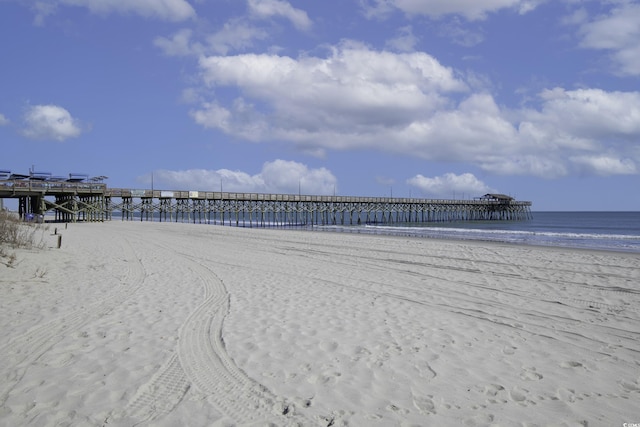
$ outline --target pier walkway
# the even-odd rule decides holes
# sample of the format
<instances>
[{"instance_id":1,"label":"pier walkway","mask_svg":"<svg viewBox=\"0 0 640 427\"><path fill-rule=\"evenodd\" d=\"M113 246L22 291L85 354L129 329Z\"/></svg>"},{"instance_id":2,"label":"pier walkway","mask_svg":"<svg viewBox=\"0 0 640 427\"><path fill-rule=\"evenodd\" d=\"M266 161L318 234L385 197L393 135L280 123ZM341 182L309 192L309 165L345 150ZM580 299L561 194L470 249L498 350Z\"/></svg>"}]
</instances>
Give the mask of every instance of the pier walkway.
<instances>
[{"instance_id":1,"label":"pier walkway","mask_svg":"<svg viewBox=\"0 0 640 427\"><path fill-rule=\"evenodd\" d=\"M45 181L25 179L0 179L0 198L19 198L19 214L24 218L43 215L52 210L55 214L55 220L60 222L123 220L208 223L252 227L295 226L316 225L353 225L367 223L380 223L384 224L488 220L525 220L531 217L531 201L517 201L507 195L489 194L470 200L427 199L415 198L334 196L192 191L178 191L108 188L106 184L93 182Z\"/></svg>"}]
</instances>

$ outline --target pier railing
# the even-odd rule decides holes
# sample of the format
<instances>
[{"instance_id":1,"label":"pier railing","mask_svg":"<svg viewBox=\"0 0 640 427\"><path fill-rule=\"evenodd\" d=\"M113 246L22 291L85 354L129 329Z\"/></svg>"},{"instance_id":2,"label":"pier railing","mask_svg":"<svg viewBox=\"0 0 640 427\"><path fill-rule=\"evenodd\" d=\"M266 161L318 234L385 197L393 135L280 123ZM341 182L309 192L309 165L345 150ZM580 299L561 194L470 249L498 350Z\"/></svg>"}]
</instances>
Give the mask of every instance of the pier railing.
<instances>
[{"instance_id":1,"label":"pier railing","mask_svg":"<svg viewBox=\"0 0 640 427\"><path fill-rule=\"evenodd\" d=\"M62 193L67 194L104 194L107 189L107 185L103 183L71 182L65 181L51 181L29 180L0 180L0 197L7 198L11 198L23 196L31 196L40 194L53 195Z\"/></svg>"}]
</instances>

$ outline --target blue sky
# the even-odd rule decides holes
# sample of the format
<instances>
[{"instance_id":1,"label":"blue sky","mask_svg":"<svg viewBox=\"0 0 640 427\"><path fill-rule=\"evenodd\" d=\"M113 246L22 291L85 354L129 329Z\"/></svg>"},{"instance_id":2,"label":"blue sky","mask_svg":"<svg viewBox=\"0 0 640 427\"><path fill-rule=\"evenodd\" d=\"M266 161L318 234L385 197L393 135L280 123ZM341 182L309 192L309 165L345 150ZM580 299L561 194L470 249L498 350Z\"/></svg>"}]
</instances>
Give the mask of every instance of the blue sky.
<instances>
[{"instance_id":1,"label":"blue sky","mask_svg":"<svg viewBox=\"0 0 640 427\"><path fill-rule=\"evenodd\" d=\"M155 189L195 190L443 198L470 198L494 191L533 201L535 210L640 210L640 1L507 0L0 0L0 168L28 174L30 167L62 176L74 172L108 176L109 187L150 188L152 174Z\"/></svg>"}]
</instances>

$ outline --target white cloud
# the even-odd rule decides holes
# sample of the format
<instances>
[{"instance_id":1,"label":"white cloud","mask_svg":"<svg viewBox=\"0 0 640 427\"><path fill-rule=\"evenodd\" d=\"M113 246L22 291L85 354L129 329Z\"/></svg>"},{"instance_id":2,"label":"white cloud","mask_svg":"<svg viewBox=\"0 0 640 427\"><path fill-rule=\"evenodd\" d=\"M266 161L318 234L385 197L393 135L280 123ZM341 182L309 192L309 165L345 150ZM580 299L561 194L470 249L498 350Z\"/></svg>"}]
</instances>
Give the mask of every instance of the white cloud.
<instances>
[{"instance_id":1,"label":"white cloud","mask_svg":"<svg viewBox=\"0 0 640 427\"><path fill-rule=\"evenodd\" d=\"M471 21L485 19L488 14L504 9L512 9L522 14L527 13L534 9L546 0L431 0L427 1L423 0L361 0L361 4L367 17L383 17L389 14L392 10L397 9L405 13L413 15L424 15L433 18L439 18L446 15L460 15Z\"/></svg>"},{"instance_id":2,"label":"white cloud","mask_svg":"<svg viewBox=\"0 0 640 427\"><path fill-rule=\"evenodd\" d=\"M55 3L51 3L43 1L37 1L30 7L35 14L34 21L34 25L40 26L44 24L44 20L49 16L54 14L56 12L57 6Z\"/></svg>"},{"instance_id":3,"label":"white cloud","mask_svg":"<svg viewBox=\"0 0 640 427\"><path fill-rule=\"evenodd\" d=\"M260 179L259 174L253 177L245 172L237 171L233 171L226 169L215 170L197 169L175 171L171 170L159 170L154 172L154 184L157 189L159 187L168 190L222 191L243 192L254 192L261 188L264 188L264 184ZM147 176L140 179L141 180L147 181L151 178Z\"/></svg>"},{"instance_id":4,"label":"white cloud","mask_svg":"<svg viewBox=\"0 0 640 427\"><path fill-rule=\"evenodd\" d=\"M212 54L226 55L234 51L241 51L251 48L256 40L263 40L269 37L268 32L263 29L258 27L243 19L231 19L224 24L222 28L213 33L205 35L196 35L192 29L181 29L169 37L156 37L154 41L154 45L161 49L167 56L196 56Z\"/></svg>"},{"instance_id":5,"label":"white cloud","mask_svg":"<svg viewBox=\"0 0 640 427\"><path fill-rule=\"evenodd\" d=\"M296 193L298 190L306 194L317 194L326 195L335 193L336 189L337 181L333 174L327 168L310 169L304 164L292 161L278 160L264 164L261 174L260 174L267 188L268 192L279 192Z\"/></svg>"},{"instance_id":6,"label":"white cloud","mask_svg":"<svg viewBox=\"0 0 640 427\"><path fill-rule=\"evenodd\" d=\"M393 4L393 0L358 0L363 13L367 19L383 19L387 16L391 14L395 9Z\"/></svg>"},{"instance_id":7,"label":"white cloud","mask_svg":"<svg viewBox=\"0 0 640 427\"><path fill-rule=\"evenodd\" d=\"M469 161L478 163L482 165L484 157L499 153L503 156L507 156L517 151L517 131L509 120L505 116L490 94L482 93L472 95L458 104L455 108L439 111L433 115L413 124L404 137L426 150L417 154L429 159L438 159L458 161Z\"/></svg>"},{"instance_id":8,"label":"white cloud","mask_svg":"<svg viewBox=\"0 0 640 427\"><path fill-rule=\"evenodd\" d=\"M24 116L24 127L21 132L29 138L33 139L62 141L79 136L82 131L77 120L64 108L56 105L36 105L28 108Z\"/></svg>"},{"instance_id":9,"label":"white cloud","mask_svg":"<svg viewBox=\"0 0 640 427\"><path fill-rule=\"evenodd\" d=\"M347 43L333 49L327 58L305 56L298 59L273 55L260 55L214 56L202 58L200 64L204 83L209 87L227 86L240 88L243 98L250 98L270 105L270 129L263 136L268 139L275 137L298 142L314 141L318 133L332 129L339 133L354 132L364 134L375 132L376 127L406 126L419 116L441 107L448 101L440 94L466 90L464 83L457 79L452 70L441 65L432 57L423 53L399 54L372 51L362 46ZM247 133L240 127L250 123L239 121L230 133Z\"/></svg>"},{"instance_id":10,"label":"white cloud","mask_svg":"<svg viewBox=\"0 0 640 427\"><path fill-rule=\"evenodd\" d=\"M401 52L411 52L415 50L415 46L418 42L418 38L413 34L412 26L406 26L401 28L397 32L397 36L391 39L387 40L386 45L390 49Z\"/></svg>"},{"instance_id":11,"label":"white cloud","mask_svg":"<svg viewBox=\"0 0 640 427\"><path fill-rule=\"evenodd\" d=\"M570 91L560 88L543 91L540 96L543 101L542 111L533 115L539 123L544 123L547 127L567 134L576 138L595 139L605 138L614 136L636 138L640 133L640 92L607 92L600 89L581 89Z\"/></svg>"},{"instance_id":12,"label":"white cloud","mask_svg":"<svg viewBox=\"0 0 640 427\"><path fill-rule=\"evenodd\" d=\"M463 24L458 17L455 17L440 25L439 34L443 37L450 39L454 43L466 47L472 47L484 42L484 36L481 31L472 29L469 24Z\"/></svg>"},{"instance_id":13,"label":"white cloud","mask_svg":"<svg viewBox=\"0 0 640 427\"><path fill-rule=\"evenodd\" d=\"M613 3L617 5L612 8L608 15L598 17L590 22L583 23L580 28L580 34L582 38L580 45L584 48L606 50L611 52L611 57L616 67L613 71L617 74L635 76L640 75L640 32L640 3Z\"/></svg>"},{"instance_id":14,"label":"white cloud","mask_svg":"<svg viewBox=\"0 0 640 427\"><path fill-rule=\"evenodd\" d=\"M9 124L10 123L9 119L7 119L4 115L0 113L0 126L5 126Z\"/></svg>"},{"instance_id":15,"label":"white cloud","mask_svg":"<svg viewBox=\"0 0 640 427\"><path fill-rule=\"evenodd\" d=\"M206 128L220 129L224 132L228 133L232 132L231 125L232 116L230 111L225 108L220 106L215 103L203 103L202 109L190 112L196 122Z\"/></svg>"},{"instance_id":16,"label":"white cloud","mask_svg":"<svg viewBox=\"0 0 640 427\"><path fill-rule=\"evenodd\" d=\"M565 25L580 25L585 24L588 20L588 11L584 8L579 8L574 10L568 15L560 19L560 22Z\"/></svg>"},{"instance_id":17,"label":"white cloud","mask_svg":"<svg viewBox=\"0 0 640 427\"><path fill-rule=\"evenodd\" d=\"M195 121L203 126L254 142L288 141L302 151L322 157L329 150L347 150L370 149L395 153L427 160L470 163L492 173L556 177L575 172L606 174L629 173L640 160L640 151L633 145L640 137L640 92L608 92L598 89L567 90L563 88L548 89L539 94L536 107L511 110L499 105L489 92L470 93L475 76L469 75L466 83L462 76L425 53L396 53L372 50L351 41L332 48L327 58L306 56L295 58L273 55L208 56L200 59L201 77L206 89L231 88L236 93L233 99L204 99L191 113ZM621 160L618 167L610 162L585 160L603 157Z\"/></svg>"},{"instance_id":18,"label":"white cloud","mask_svg":"<svg viewBox=\"0 0 640 427\"><path fill-rule=\"evenodd\" d=\"M635 163L640 162L640 154L634 147L640 135L640 92L608 92L598 89L581 89L570 91L559 87L539 93L540 109L500 113L504 117L514 114L513 119L517 125L513 148L503 155L497 150L494 155L482 158L481 166L485 169L496 173L511 174L529 174L550 178L562 176L573 172L602 175L636 173Z\"/></svg>"},{"instance_id":19,"label":"white cloud","mask_svg":"<svg viewBox=\"0 0 640 427\"><path fill-rule=\"evenodd\" d=\"M187 0L54 0L49 2L37 1L33 8L36 13L35 24L41 24L46 17L54 13L59 6L72 6L88 8L92 13L99 14L119 13L124 14L135 14L143 17L175 22L187 20L196 17L196 12Z\"/></svg>"},{"instance_id":20,"label":"white cloud","mask_svg":"<svg viewBox=\"0 0 640 427\"><path fill-rule=\"evenodd\" d=\"M195 169L179 171L163 170L154 172L154 182L168 190L219 191L221 187L223 191L298 194L328 195L335 193L337 182L335 176L326 168L311 169L302 163L277 159L271 162L264 163L261 172L254 175L241 171L233 171L226 169L213 170Z\"/></svg>"},{"instance_id":21,"label":"white cloud","mask_svg":"<svg viewBox=\"0 0 640 427\"><path fill-rule=\"evenodd\" d=\"M201 44L192 42L193 31L190 29L181 29L173 34L170 38L162 37L156 37L153 43L165 53L165 55L172 56L180 56L199 55L204 53L204 48Z\"/></svg>"},{"instance_id":22,"label":"white cloud","mask_svg":"<svg viewBox=\"0 0 640 427\"><path fill-rule=\"evenodd\" d=\"M592 156L576 156L569 159L576 164L582 167L582 172L604 176L613 175L620 175L635 174L639 172L634 161L630 159L622 159L605 155L594 155Z\"/></svg>"},{"instance_id":23,"label":"white cloud","mask_svg":"<svg viewBox=\"0 0 640 427\"><path fill-rule=\"evenodd\" d=\"M600 16L590 22L584 23L581 29L583 37L582 43L584 47L600 49L616 49L626 45L633 41L637 41L640 31L640 4L628 3L623 3L618 7L614 7L608 15Z\"/></svg>"},{"instance_id":24,"label":"white cloud","mask_svg":"<svg viewBox=\"0 0 640 427\"><path fill-rule=\"evenodd\" d=\"M534 149L526 148L523 153L512 153L508 155L504 155L501 153L483 155L482 160L479 164L483 169L492 173L504 175L530 175L550 179L567 175L569 172L566 155L561 152L545 153L543 149ZM527 154L526 151L533 151L533 154Z\"/></svg>"},{"instance_id":25,"label":"white cloud","mask_svg":"<svg viewBox=\"0 0 640 427\"><path fill-rule=\"evenodd\" d=\"M480 196L489 192L497 192L483 182L479 180L471 173L466 173L459 175L452 173L447 173L443 175L431 178L419 174L407 180L407 184L411 185L421 190L428 196L451 196L455 192L458 198L464 193L475 197Z\"/></svg>"},{"instance_id":26,"label":"white cloud","mask_svg":"<svg viewBox=\"0 0 640 427\"><path fill-rule=\"evenodd\" d=\"M359 44L348 42L332 49L330 57L322 58L304 56L296 60L292 58L272 55L242 55L226 57L214 56L202 59L200 63L205 81L212 85L226 85L237 84L249 90L260 92L267 91L272 83L303 85L307 83L318 84L332 82L341 90L348 89L347 84L357 86L355 90L380 85L382 89L402 89L405 85L425 92L465 90L465 85L455 77L451 69L443 66L430 55L420 52L408 54L396 54L371 50ZM290 89L277 87L270 90L286 93Z\"/></svg>"},{"instance_id":27,"label":"white cloud","mask_svg":"<svg viewBox=\"0 0 640 427\"><path fill-rule=\"evenodd\" d=\"M299 30L309 30L312 26L312 22L305 11L292 7L289 2L281 0L248 0L249 11L255 16L262 18L269 18L275 16L281 16L287 19Z\"/></svg>"},{"instance_id":28,"label":"white cloud","mask_svg":"<svg viewBox=\"0 0 640 427\"><path fill-rule=\"evenodd\" d=\"M255 110L252 104L247 103L241 98L237 98L229 110L213 101L201 105L201 109L189 112L196 122L206 128L217 129L229 134L251 141L259 141L266 136L268 136L269 129L269 125L264 115Z\"/></svg>"},{"instance_id":29,"label":"white cloud","mask_svg":"<svg viewBox=\"0 0 640 427\"><path fill-rule=\"evenodd\" d=\"M225 55L232 51L240 51L252 47L255 40L264 40L268 38L269 34L263 29L241 19L234 19L225 23L222 29L206 37L207 45L212 53Z\"/></svg>"}]
</instances>

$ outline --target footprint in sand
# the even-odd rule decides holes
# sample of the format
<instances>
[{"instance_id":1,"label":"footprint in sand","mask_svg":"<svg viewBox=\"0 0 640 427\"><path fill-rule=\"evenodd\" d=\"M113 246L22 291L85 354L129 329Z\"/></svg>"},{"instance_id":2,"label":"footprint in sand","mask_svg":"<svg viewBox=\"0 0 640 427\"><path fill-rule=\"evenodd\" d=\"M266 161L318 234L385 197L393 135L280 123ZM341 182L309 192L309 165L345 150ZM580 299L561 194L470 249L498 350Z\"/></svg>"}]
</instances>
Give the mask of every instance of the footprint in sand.
<instances>
[{"instance_id":1,"label":"footprint in sand","mask_svg":"<svg viewBox=\"0 0 640 427\"><path fill-rule=\"evenodd\" d=\"M524 368L521 373L520 376L521 379L529 381L535 381L540 380L544 377L540 373L536 372L536 368L532 367L534 368Z\"/></svg>"},{"instance_id":2,"label":"footprint in sand","mask_svg":"<svg viewBox=\"0 0 640 427\"><path fill-rule=\"evenodd\" d=\"M475 426L484 426L490 424L494 421L494 416L491 414L480 414L473 417L464 420L463 425L472 427Z\"/></svg>"},{"instance_id":3,"label":"footprint in sand","mask_svg":"<svg viewBox=\"0 0 640 427\"><path fill-rule=\"evenodd\" d=\"M575 368L582 367L584 366L580 363L575 361L566 361L564 362L563 362L559 365L563 368Z\"/></svg>"},{"instance_id":4,"label":"footprint in sand","mask_svg":"<svg viewBox=\"0 0 640 427\"><path fill-rule=\"evenodd\" d=\"M430 397L413 396L413 400L414 406L418 409L420 413L425 414L436 414L435 405L433 401Z\"/></svg>"},{"instance_id":5,"label":"footprint in sand","mask_svg":"<svg viewBox=\"0 0 640 427\"><path fill-rule=\"evenodd\" d=\"M525 401L527 397L528 390L524 389L521 389L515 388L509 392L509 395L511 399L515 402L519 403L524 404Z\"/></svg>"},{"instance_id":6,"label":"footprint in sand","mask_svg":"<svg viewBox=\"0 0 640 427\"><path fill-rule=\"evenodd\" d=\"M324 352L331 352L335 351L338 347L338 343L334 341L324 341L319 344L320 349Z\"/></svg>"},{"instance_id":7,"label":"footprint in sand","mask_svg":"<svg viewBox=\"0 0 640 427\"><path fill-rule=\"evenodd\" d=\"M407 415L410 411L404 408L398 406L394 404L389 404L389 405L385 407L385 409L403 415Z\"/></svg>"},{"instance_id":8,"label":"footprint in sand","mask_svg":"<svg viewBox=\"0 0 640 427\"><path fill-rule=\"evenodd\" d=\"M517 347L511 346L505 346L502 351L503 354L508 355L513 355L517 349Z\"/></svg>"},{"instance_id":9,"label":"footprint in sand","mask_svg":"<svg viewBox=\"0 0 640 427\"><path fill-rule=\"evenodd\" d=\"M310 364L306 363L299 365L299 370L302 372L309 372L312 370L312 366Z\"/></svg>"},{"instance_id":10,"label":"footprint in sand","mask_svg":"<svg viewBox=\"0 0 640 427\"><path fill-rule=\"evenodd\" d=\"M499 392L504 390L504 386L497 384L490 384L484 388L484 393L489 396L494 397L499 393Z\"/></svg>"},{"instance_id":11,"label":"footprint in sand","mask_svg":"<svg viewBox=\"0 0 640 427\"><path fill-rule=\"evenodd\" d=\"M435 378L437 375L428 362L424 361L419 361L415 366L416 369L421 377L425 378L430 380L431 379Z\"/></svg>"},{"instance_id":12,"label":"footprint in sand","mask_svg":"<svg viewBox=\"0 0 640 427\"><path fill-rule=\"evenodd\" d=\"M326 371L321 374L317 375L315 374L308 377L307 380L310 384L317 384L321 385L334 386L339 380L341 376L341 372L330 371Z\"/></svg>"},{"instance_id":13,"label":"footprint in sand","mask_svg":"<svg viewBox=\"0 0 640 427\"><path fill-rule=\"evenodd\" d=\"M634 382L624 380L620 380L618 383L625 391L630 392L636 392L640 391L640 384L636 381L632 381Z\"/></svg>"},{"instance_id":14,"label":"footprint in sand","mask_svg":"<svg viewBox=\"0 0 640 427\"><path fill-rule=\"evenodd\" d=\"M48 366L55 368L62 368L68 365L75 360L76 356L72 353L66 353L58 355L53 354L48 362Z\"/></svg>"},{"instance_id":15,"label":"footprint in sand","mask_svg":"<svg viewBox=\"0 0 640 427\"><path fill-rule=\"evenodd\" d=\"M558 389L556 394L559 400L565 402L571 403L575 402L577 397L576 398L575 390L571 389L559 388L561 389Z\"/></svg>"},{"instance_id":16,"label":"footprint in sand","mask_svg":"<svg viewBox=\"0 0 640 427\"><path fill-rule=\"evenodd\" d=\"M358 346L354 349L354 353L351 357L351 361L356 362L358 361L362 358L366 358L368 357L372 354L367 348Z\"/></svg>"}]
</instances>

